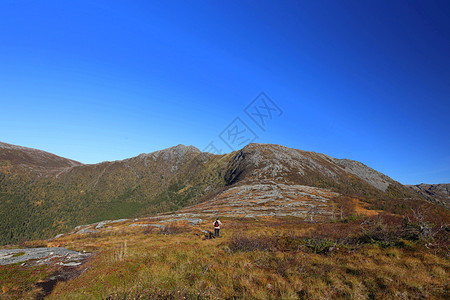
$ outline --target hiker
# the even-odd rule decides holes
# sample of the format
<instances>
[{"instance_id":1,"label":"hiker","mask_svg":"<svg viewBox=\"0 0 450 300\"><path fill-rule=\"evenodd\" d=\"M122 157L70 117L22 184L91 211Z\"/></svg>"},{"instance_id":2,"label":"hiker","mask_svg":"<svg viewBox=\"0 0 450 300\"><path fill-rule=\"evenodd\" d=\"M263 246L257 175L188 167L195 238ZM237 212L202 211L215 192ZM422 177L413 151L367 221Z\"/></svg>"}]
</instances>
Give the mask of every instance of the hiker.
<instances>
[{"instance_id":1,"label":"hiker","mask_svg":"<svg viewBox=\"0 0 450 300\"><path fill-rule=\"evenodd\" d=\"M215 237L219 237L220 226L222 225L222 224L219 219L219 218L218 216L216 220L213 224L215 230L214 235Z\"/></svg>"}]
</instances>

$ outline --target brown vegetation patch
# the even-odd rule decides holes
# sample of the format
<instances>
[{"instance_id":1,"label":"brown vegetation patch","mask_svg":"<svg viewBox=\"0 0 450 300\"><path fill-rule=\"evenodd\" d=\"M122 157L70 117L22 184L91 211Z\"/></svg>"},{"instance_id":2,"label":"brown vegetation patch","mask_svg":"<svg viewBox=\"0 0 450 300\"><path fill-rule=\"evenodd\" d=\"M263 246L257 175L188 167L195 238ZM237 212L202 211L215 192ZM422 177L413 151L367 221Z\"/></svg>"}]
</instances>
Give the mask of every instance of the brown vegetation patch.
<instances>
[{"instance_id":1,"label":"brown vegetation patch","mask_svg":"<svg viewBox=\"0 0 450 300\"><path fill-rule=\"evenodd\" d=\"M369 205L368 204L361 202L359 199L353 198L354 208L356 214L361 215L370 216L374 216L378 215L378 211L365 208Z\"/></svg>"}]
</instances>

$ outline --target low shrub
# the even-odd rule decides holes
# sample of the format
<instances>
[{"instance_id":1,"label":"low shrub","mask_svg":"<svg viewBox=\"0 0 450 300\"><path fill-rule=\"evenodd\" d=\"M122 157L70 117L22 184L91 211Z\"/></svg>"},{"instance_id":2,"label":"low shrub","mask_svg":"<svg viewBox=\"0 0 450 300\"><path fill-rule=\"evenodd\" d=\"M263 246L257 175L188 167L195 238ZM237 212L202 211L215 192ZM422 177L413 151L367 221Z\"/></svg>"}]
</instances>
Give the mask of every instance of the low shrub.
<instances>
[{"instance_id":1,"label":"low shrub","mask_svg":"<svg viewBox=\"0 0 450 300\"><path fill-rule=\"evenodd\" d=\"M270 236L256 236L234 235L229 242L229 248L232 252L243 251L247 252L250 251L257 251L255 250L264 251L274 251L277 247L277 238Z\"/></svg>"},{"instance_id":2,"label":"low shrub","mask_svg":"<svg viewBox=\"0 0 450 300\"><path fill-rule=\"evenodd\" d=\"M166 235L170 235L183 233L191 231L185 226L181 226L174 224L170 224L166 226L165 226L160 229L159 234Z\"/></svg>"},{"instance_id":3,"label":"low shrub","mask_svg":"<svg viewBox=\"0 0 450 300\"><path fill-rule=\"evenodd\" d=\"M303 241L305 246L311 250L313 252L319 254L326 254L332 251L337 246L337 242L333 241L334 240L326 239L313 238L311 239L307 239Z\"/></svg>"},{"instance_id":4,"label":"low shrub","mask_svg":"<svg viewBox=\"0 0 450 300\"><path fill-rule=\"evenodd\" d=\"M335 248L337 247L338 243L330 239L316 238L307 238L291 235L269 236L261 235L257 236L235 235L231 239L228 245L229 249L233 252L242 251L248 252L249 251L279 251L283 252L294 251L301 251L299 250L307 251L319 254L327 254Z\"/></svg>"},{"instance_id":5,"label":"low shrub","mask_svg":"<svg viewBox=\"0 0 450 300\"><path fill-rule=\"evenodd\" d=\"M142 231L144 235L148 235L154 233L156 228L156 227L151 226L147 226L145 227L144 227Z\"/></svg>"}]
</instances>

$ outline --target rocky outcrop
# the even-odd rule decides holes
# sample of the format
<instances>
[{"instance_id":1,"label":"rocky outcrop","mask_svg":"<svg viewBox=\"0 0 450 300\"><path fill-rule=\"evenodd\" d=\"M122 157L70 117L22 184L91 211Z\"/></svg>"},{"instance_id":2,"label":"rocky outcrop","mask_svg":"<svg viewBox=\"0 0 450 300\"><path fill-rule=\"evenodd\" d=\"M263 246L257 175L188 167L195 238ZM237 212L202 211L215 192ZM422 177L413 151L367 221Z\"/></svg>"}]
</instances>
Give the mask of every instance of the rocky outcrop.
<instances>
[{"instance_id":1,"label":"rocky outcrop","mask_svg":"<svg viewBox=\"0 0 450 300\"><path fill-rule=\"evenodd\" d=\"M427 198L439 203L450 209L450 184L426 184L422 183L417 185L408 185L407 187L416 192Z\"/></svg>"},{"instance_id":2,"label":"rocky outcrop","mask_svg":"<svg viewBox=\"0 0 450 300\"><path fill-rule=\"evenodd\" d=\"M389 184L393 182L393 180L387 176L357 161L346 159L340 159L330 158L332 161L344 169L345 171L355 175L362 179L374 187L384 192L386 191L389 186Z\"/></svg>"},{"instance_id":3,"label":"rocky outcrop","mask_svg":"<svg viewBox=\"0 0 450 300\"><path fill-rule=\"evenodd\" d=\"M91 255L90 253L79 252L57 247L51 248L44 247L40 248L11 249L0 249L0 265L5 265L32 261L28 264L34 265L55 264L66 266L75 266L81 264L82 261Z\"/></svg>"}]
</instances>

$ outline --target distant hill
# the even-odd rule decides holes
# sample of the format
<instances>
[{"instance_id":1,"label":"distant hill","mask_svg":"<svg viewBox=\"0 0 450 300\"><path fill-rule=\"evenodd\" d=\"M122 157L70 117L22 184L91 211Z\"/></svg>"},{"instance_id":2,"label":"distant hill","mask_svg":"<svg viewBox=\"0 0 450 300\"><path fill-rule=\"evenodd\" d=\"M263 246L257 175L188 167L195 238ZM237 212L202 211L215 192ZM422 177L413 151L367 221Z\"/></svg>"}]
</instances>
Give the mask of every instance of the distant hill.
<instances>
[{"instance_id":1,"label":"distant hill","mask_svg":"<svg viewBox=\"0 0 450 300\"><path fill-rule=\"evenodd\" d=\"M92 223L102 220L144 216L174 211L208 201L230 188L244 186L259 189L258 183L269 181L286 185L301 185L325 189L365 201L374 209L384 209L392 211L405 208L397 199L414 199L424 201L423 195L356 161L332 158L324 154L298 150L272 144L251 144L238 151L222 155L204 153L192 146L181 145L119 161L86 165L38 150L0 143L0 243L12 243L27 239L47 237L71 229L76 225Z\"/></svg>"},{"instance_id":2,"label":"distant hill","mask_svg":"<svg viewBox=\"0 0 450 300\"><path fill-rule=\"evenodd\" d=\"M68 159L43 151L35 149L18 146L0 142L0 163L7 164L12 167L19 167L28 168L31 170L51 170L65 168L82 165L80 162Z\"/></svg>"},{"instance_id":3,"label":"distant hill","mask_svg":"<svg viewBox=\"0 0 450 300\"><path fill-rule=\"evenodd\" d=\"M446 206L448 208L450 208L450 184L426 184L422 183L417 185L408 185L407 187L416 192L427 198Z\"/></svg>"}]
</instances>

